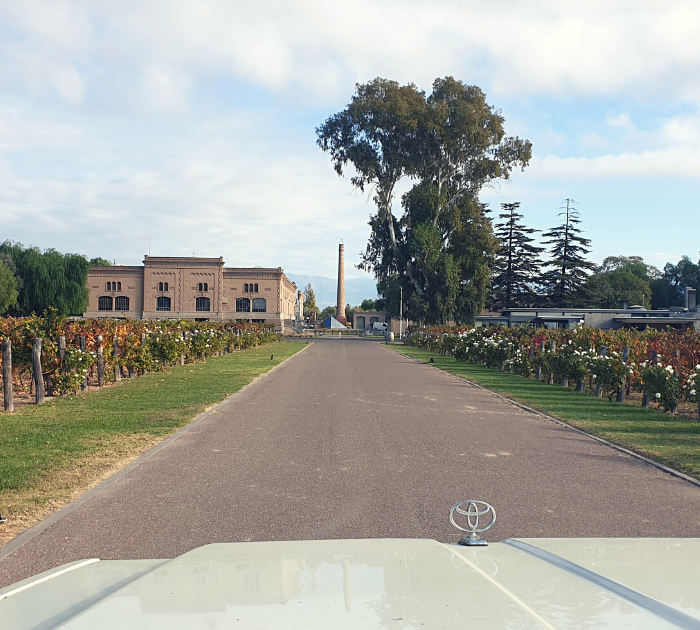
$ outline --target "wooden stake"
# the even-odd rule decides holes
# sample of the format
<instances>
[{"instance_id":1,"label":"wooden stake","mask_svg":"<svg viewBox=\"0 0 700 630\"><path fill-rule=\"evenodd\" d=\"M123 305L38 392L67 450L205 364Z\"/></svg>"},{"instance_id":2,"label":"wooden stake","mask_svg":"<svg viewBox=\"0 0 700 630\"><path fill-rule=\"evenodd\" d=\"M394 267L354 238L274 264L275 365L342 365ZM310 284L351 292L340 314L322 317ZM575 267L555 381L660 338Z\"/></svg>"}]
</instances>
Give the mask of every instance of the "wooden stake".
<instances>
[{"instance_id":1,"label":"wooden stake","mask_svg":"<svg viewBox=\"0 0 700 630\"><path fill-rule=\"evenodd\" d=\"M104 351L103 336L98 334L96 338L97 344L97 374L98 386L102 387L104 380L104 371L105 367L104 356Z\"/></svg>"},{"instance_id":2,"label":"wooden stake","mask_svg":"<svg viewBox=\"0 0 700 630\"><path fill-rule=\"evenodd\" d=\"M32 355L33 378L35 389L35 399L37 405L45 403L45 392L41 361L41 354L42 338L33 338Z\"/></svg>"},{"instance_id":3,"label":"wooden stake","mask_svg":"<svg viewBox=\"0 0 700 630\"><path fill-rule=\"evenodd\" d=\"M11 340L5 339L2 344L2 361L3 383L4 406L4 410L10 412L14 411L13 394L12 369L12 363Z\"/></svg>"},{"instance_id":4,"label":"wooden stake","mask_svg":"<svg viewBox=\"0 0 700 630\"><path fill-rule=\"evenodd\" d=\"M79 345L81 352L86 353L86 336L79 336ZM84 378L83 382L81 386L81 391L88 391L88 378L87 373Z\"/></svg>"},{"instance_id":5,"label":"wooden stake","mask_svg":"<svg viewBox=\"0 0 700 630\"><path fill-rule=\"evenodd\" d=\"M114 370L115 382L120 382L122 377L121 376L121 368L119 362L119 339L115 334L113 342L113 350Z\"/></svg>"}]
</instances>

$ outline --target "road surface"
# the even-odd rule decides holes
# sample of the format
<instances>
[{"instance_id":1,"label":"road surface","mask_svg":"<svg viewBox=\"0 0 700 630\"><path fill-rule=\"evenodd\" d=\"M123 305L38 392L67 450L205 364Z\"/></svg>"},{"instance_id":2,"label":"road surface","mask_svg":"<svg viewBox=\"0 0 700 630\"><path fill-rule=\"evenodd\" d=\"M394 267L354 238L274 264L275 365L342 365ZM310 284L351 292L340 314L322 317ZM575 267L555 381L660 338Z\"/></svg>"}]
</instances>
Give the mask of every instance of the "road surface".
<instances>
[{"instance_id":1,"label":"road surface","mask_svg":"<svg viewBox=\"0 0 700 630\"><path fill-rule=\"evenodd\" d=\"M513 537L700 536L700 488L573 431L525 411L453 377L399 355L375 342L355 339L320 339L79 507L0 561L0 587L57 565L81 558L123 559L173 557L195 547L212 542L381 537L425 537L454 542L459 537L448 521L449 507L463 499L483 499L494 505L499 518L487 537L490 541Z\"/></svg>"}]
</instances>

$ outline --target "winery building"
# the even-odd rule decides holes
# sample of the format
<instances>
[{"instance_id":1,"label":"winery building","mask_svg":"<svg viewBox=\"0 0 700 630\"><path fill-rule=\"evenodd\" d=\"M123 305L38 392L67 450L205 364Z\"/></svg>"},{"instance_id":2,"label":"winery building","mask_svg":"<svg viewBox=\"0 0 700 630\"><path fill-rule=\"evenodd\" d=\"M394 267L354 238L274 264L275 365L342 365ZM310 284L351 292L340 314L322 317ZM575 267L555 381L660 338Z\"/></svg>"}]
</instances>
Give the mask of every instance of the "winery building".
<instances>
[{"instance_id":1,"label":"winery building","mask_svg":"<svg viewBox=\"0 0 700 630\"><path fill-rule=\"evenodd\" d=\"M157 257L145 256L142 266L92 266L88 274L89 304L84 317L97 317L147 319L155 318L208 320L212 321L239 320L273 324L279 329L293 326L302 320L304 295L286 276L281 268L225 268L223 258L175 257Z\"/></svg>"}]
</instances>

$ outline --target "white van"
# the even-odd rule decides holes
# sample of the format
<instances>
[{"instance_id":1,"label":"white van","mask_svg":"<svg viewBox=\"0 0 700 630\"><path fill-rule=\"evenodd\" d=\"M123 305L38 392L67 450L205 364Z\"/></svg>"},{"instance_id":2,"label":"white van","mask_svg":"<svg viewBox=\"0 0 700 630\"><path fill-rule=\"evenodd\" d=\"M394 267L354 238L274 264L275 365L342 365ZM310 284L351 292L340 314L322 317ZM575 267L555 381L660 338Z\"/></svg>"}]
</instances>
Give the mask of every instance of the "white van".
<instances>
[{"instance_id":1,"label":"white van","mask_svg":"<svg viewBox=\"0 0 700 630\"><path fill-rule=\"evenodd\" d=\"M383 331L386 332L388 328L387 327L387 323L383 322L374 322L372 325L373 330Z\"/></svg>"}]
</instances>

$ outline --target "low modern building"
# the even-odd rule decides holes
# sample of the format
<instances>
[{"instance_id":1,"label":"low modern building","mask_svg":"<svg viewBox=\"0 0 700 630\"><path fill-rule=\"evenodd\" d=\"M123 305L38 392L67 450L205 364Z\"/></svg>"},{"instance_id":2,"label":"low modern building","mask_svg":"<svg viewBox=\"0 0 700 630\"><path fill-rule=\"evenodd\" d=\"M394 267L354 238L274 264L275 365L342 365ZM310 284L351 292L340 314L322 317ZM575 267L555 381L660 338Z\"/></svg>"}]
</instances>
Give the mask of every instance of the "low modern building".
<instances>
[{"instance_id":1,"label":"low modern building","mask_svg":"<svg viewBox=\"0 0 700 630\"><path fill-rule=\"evenodd\" d=\"M280 329L302 320L304 295L286 276L281 268L225 268L223 258L175 257L157 257L145 256L142 266L120 266L92 267L88 273L89 304L84 316L93 317L148 319L159 318L176 319L180 318L212 321L239 320L273 324Z\"/></svg>"},{"instance_id":2,"label":"low modern building","mask_svg":"<svg viewBox=\"0 0 700 630\"><path fill-rule=\"evenodd\" d=\"M638 306L627 306L624 302L620 309L588 309L522 308L508 309L495 313L486 313L476 318L476 326L500 325L510 327L529 325L537 327L567 329L583 325L601 329L618 329L622 328L643 330L648 328L663 329L669 327L682 330L694 329L700 332L700 313L697 306L695 289L687 289L686 294L686 306L660 310L651 310Z\"/></svg>"}]
</instances>

